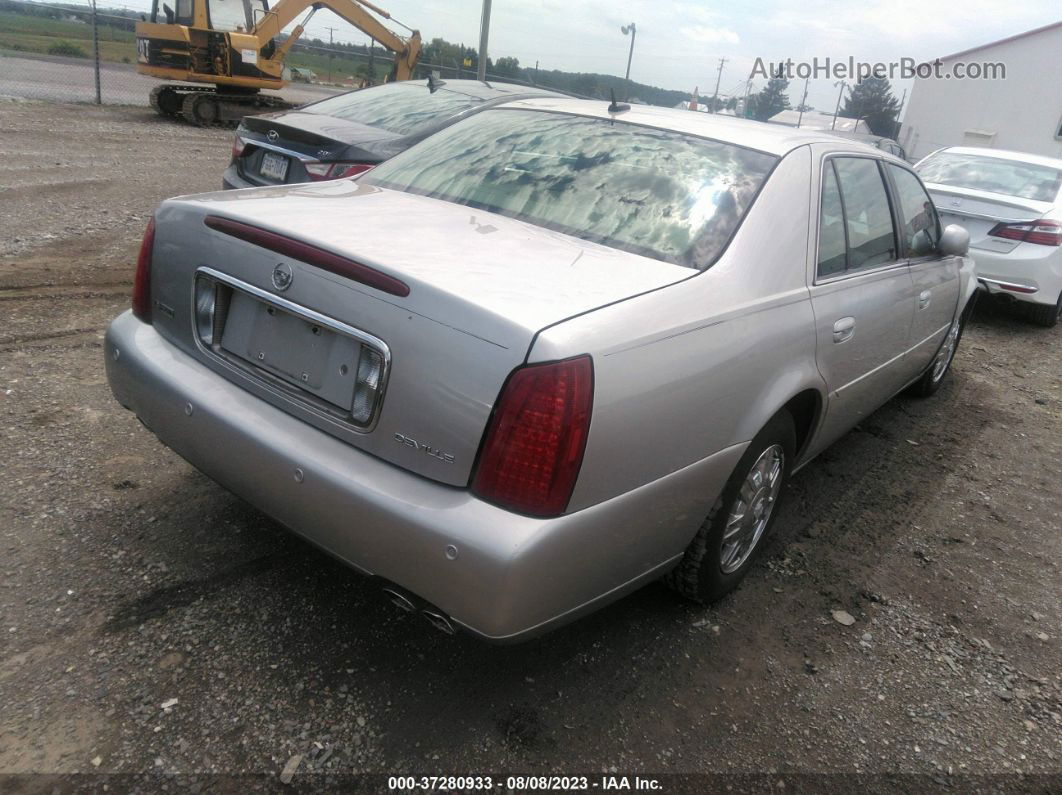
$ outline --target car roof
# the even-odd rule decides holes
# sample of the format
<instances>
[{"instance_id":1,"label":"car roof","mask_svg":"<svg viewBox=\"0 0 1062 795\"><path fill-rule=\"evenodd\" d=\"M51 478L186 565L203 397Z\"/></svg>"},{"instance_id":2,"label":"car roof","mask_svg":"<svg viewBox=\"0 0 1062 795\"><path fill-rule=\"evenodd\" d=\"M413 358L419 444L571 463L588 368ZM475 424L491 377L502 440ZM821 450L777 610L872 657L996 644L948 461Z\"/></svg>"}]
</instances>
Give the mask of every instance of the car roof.
<instances>
[{"instance_id":1,"label":"car roof","mask_svg":"<svg viewBox=\"0 0 1062 795\"><path fill-rule=\"evenodd\" d=\"M835 136L853 140L878 142L883 141L887 141L899 144L896 140L887 136L870 133L852 132L842 131L826 131Z\"/></svg>"},{"instance_id":2,"label":"car roof","mask_svg":"<svg viewBox=\"0 0 1062 795\"><path fill-rule=\"evenodd\" d=\"M609 119L693 135L781 156L801 146L818 143L864 152L871 148L859 142L849 142L823 131L794 128L730 116L692 112L686 110L636 104L621 113L614 114L608 113L609 101L543 97L519 100L498 105L493 109L514 108L560 112L596 118ZM888 154L875 149L876 154Z\"/></svg>"},{"instance_id":3,"label":"car roof","mask_svg":"<svg viewBox=\"0 0 1062 795\"><path fill-rule=\"evenodd\" d=\"M1062 169L1062 159L1009 150L979 147L957 147L944 147L936 152L941 152L945 151L954 154L983 156L1016 161L1030 164L1039 165Z\"/></svg>"}]
</instances>

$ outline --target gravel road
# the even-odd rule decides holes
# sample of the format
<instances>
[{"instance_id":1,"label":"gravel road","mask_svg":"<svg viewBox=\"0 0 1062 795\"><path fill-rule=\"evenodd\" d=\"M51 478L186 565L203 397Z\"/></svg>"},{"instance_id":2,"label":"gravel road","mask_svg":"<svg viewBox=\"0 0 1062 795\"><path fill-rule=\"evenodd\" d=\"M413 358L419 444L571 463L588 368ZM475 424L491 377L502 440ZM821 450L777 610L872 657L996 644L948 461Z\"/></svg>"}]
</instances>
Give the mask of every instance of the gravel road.
<instances>
[{"instance_id":1,"label":"gravel road","mask_svg":"<svg viewBox=\"0 0 1062 795\"><path fill-rule=\"evenodd\" d=\"M272 783L295 755L302 755L293 783L317 772L451 773L636 771L771 774L766 787L795 779L850 788L858 773L905 788L1062 790L1062 489L1062 330L1036 329L1012 313L982 305L968 328L948 383L932 400L897 397L795 477L761 563L737 592L708 610L683 602L659 585L650 586L593 616L529 644L501 648L438 633L419 618L398 614L369 583L298 540L167 451L111 398L103 373L101 343L105 323L125 308L139 239L152 207L166 196L216 189L228 156L231 133L175 125L144 110L0 101L0 458L4 463L0 535L0 773L255 774Z\"/></svg>"},{"instance_id":2,"label":"gravel road","mask_svg":"<svg viewBox=\"0 0 1062 795\"><path fill-rule=\"evenodd\" d=\"M64 102L95 102L94 68L91 60L50 56L20 57L0 53L0 98L25 98ZM148 106L150 91L161 82L151 77L137 74L133 65L104 62L101 66L101 98L102 104ZM337 93L341 90L324 86L292 84L281 91L262 91L266 96L280 96L293 103L309 103Z\"/></svg>"}]
</instances>

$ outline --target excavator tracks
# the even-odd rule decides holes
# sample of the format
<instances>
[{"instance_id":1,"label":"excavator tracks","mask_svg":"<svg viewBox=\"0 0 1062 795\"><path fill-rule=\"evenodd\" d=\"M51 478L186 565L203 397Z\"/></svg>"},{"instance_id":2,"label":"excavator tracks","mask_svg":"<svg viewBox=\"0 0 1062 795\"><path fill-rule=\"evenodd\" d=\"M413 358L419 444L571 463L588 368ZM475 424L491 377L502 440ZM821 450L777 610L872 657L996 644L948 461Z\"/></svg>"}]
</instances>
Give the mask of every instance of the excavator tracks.
<instances>
[{"instance_id":1,"label":"excavator tracks","mask_svg":"<svg viewBox=\"0 0 1062 795\"><path fill-rule=\"evenodd\" d=\"M278 97L266 96L257 93L237 94L219 93L216 88L205 86L190 86L179 84L165 84L153 88L150 97L150 104L160 115L203 127L235 128L244 116L278 110L291 109L294 105Z\"/></svg>"}]
</instances>

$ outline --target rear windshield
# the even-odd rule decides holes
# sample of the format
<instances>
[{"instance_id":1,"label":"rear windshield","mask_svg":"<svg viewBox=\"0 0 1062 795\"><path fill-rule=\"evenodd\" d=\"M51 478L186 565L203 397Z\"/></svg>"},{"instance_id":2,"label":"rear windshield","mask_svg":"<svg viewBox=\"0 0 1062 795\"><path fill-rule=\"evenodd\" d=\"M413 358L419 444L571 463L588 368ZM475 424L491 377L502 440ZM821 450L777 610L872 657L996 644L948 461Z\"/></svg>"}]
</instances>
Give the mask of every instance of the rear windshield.
<instances>
[{"instance_id":1,"label":"rear windshield","mask_svg":"<svg viewBox=\"0 0 1062 795\"><path fill-rule=\"evenodd\" d=\"M443 88L430 92L425 83L407 83L390 84L345 94L314 103L305 110L357 122L400 135L412 134L425 127L480 104L495 97L476 96Z\"/></svg>"},{"instance_id":2,"label":"rear windshield","mask_svg":"<svg viewBox=\"0 0 1062 795\"><path fill-rule=\"evenodd\" d=\"M609 120L542 112L504 109L487 111L442 131L368 173L362 181L491 211L616 248L693 268L705 269L719 256L778 158L734 145Z\"/></svg>"},{"instance_id":3,"label":"rear windshield","mask_svg":"<svg viewBox=\"0 0 1062 795\"><path fill-rule=\"evenodd\" d=\"M944 151L932 155L916 167L924 182L979 190L992 193L1046 202L1053 202L1062 188L1062 170L1053 167L979 155L957 153Z\"/></svg>"}]
</instances>

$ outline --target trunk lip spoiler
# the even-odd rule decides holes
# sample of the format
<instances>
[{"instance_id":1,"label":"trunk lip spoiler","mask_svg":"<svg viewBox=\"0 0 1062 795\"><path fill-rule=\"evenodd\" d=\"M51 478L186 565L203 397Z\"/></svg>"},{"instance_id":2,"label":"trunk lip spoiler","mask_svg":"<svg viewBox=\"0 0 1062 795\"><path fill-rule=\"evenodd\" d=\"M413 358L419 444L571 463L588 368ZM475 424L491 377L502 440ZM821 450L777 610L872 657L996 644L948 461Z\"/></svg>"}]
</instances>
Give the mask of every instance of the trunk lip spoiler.
<instances>
[{"instance_id":1,"label":"trunk lip spoiler","mask_svg":"<svg viewBox=\"0 0 1062 795\"><path fill-rule=\"evenodd\" d=\"M204 224L214 230L338 275L369 286L391 295L405 297L410 294L410 288L405 282L371 267L313 244L253 225L216 215L207 215L204 219Z\"/></svg>"}]
</instances>

